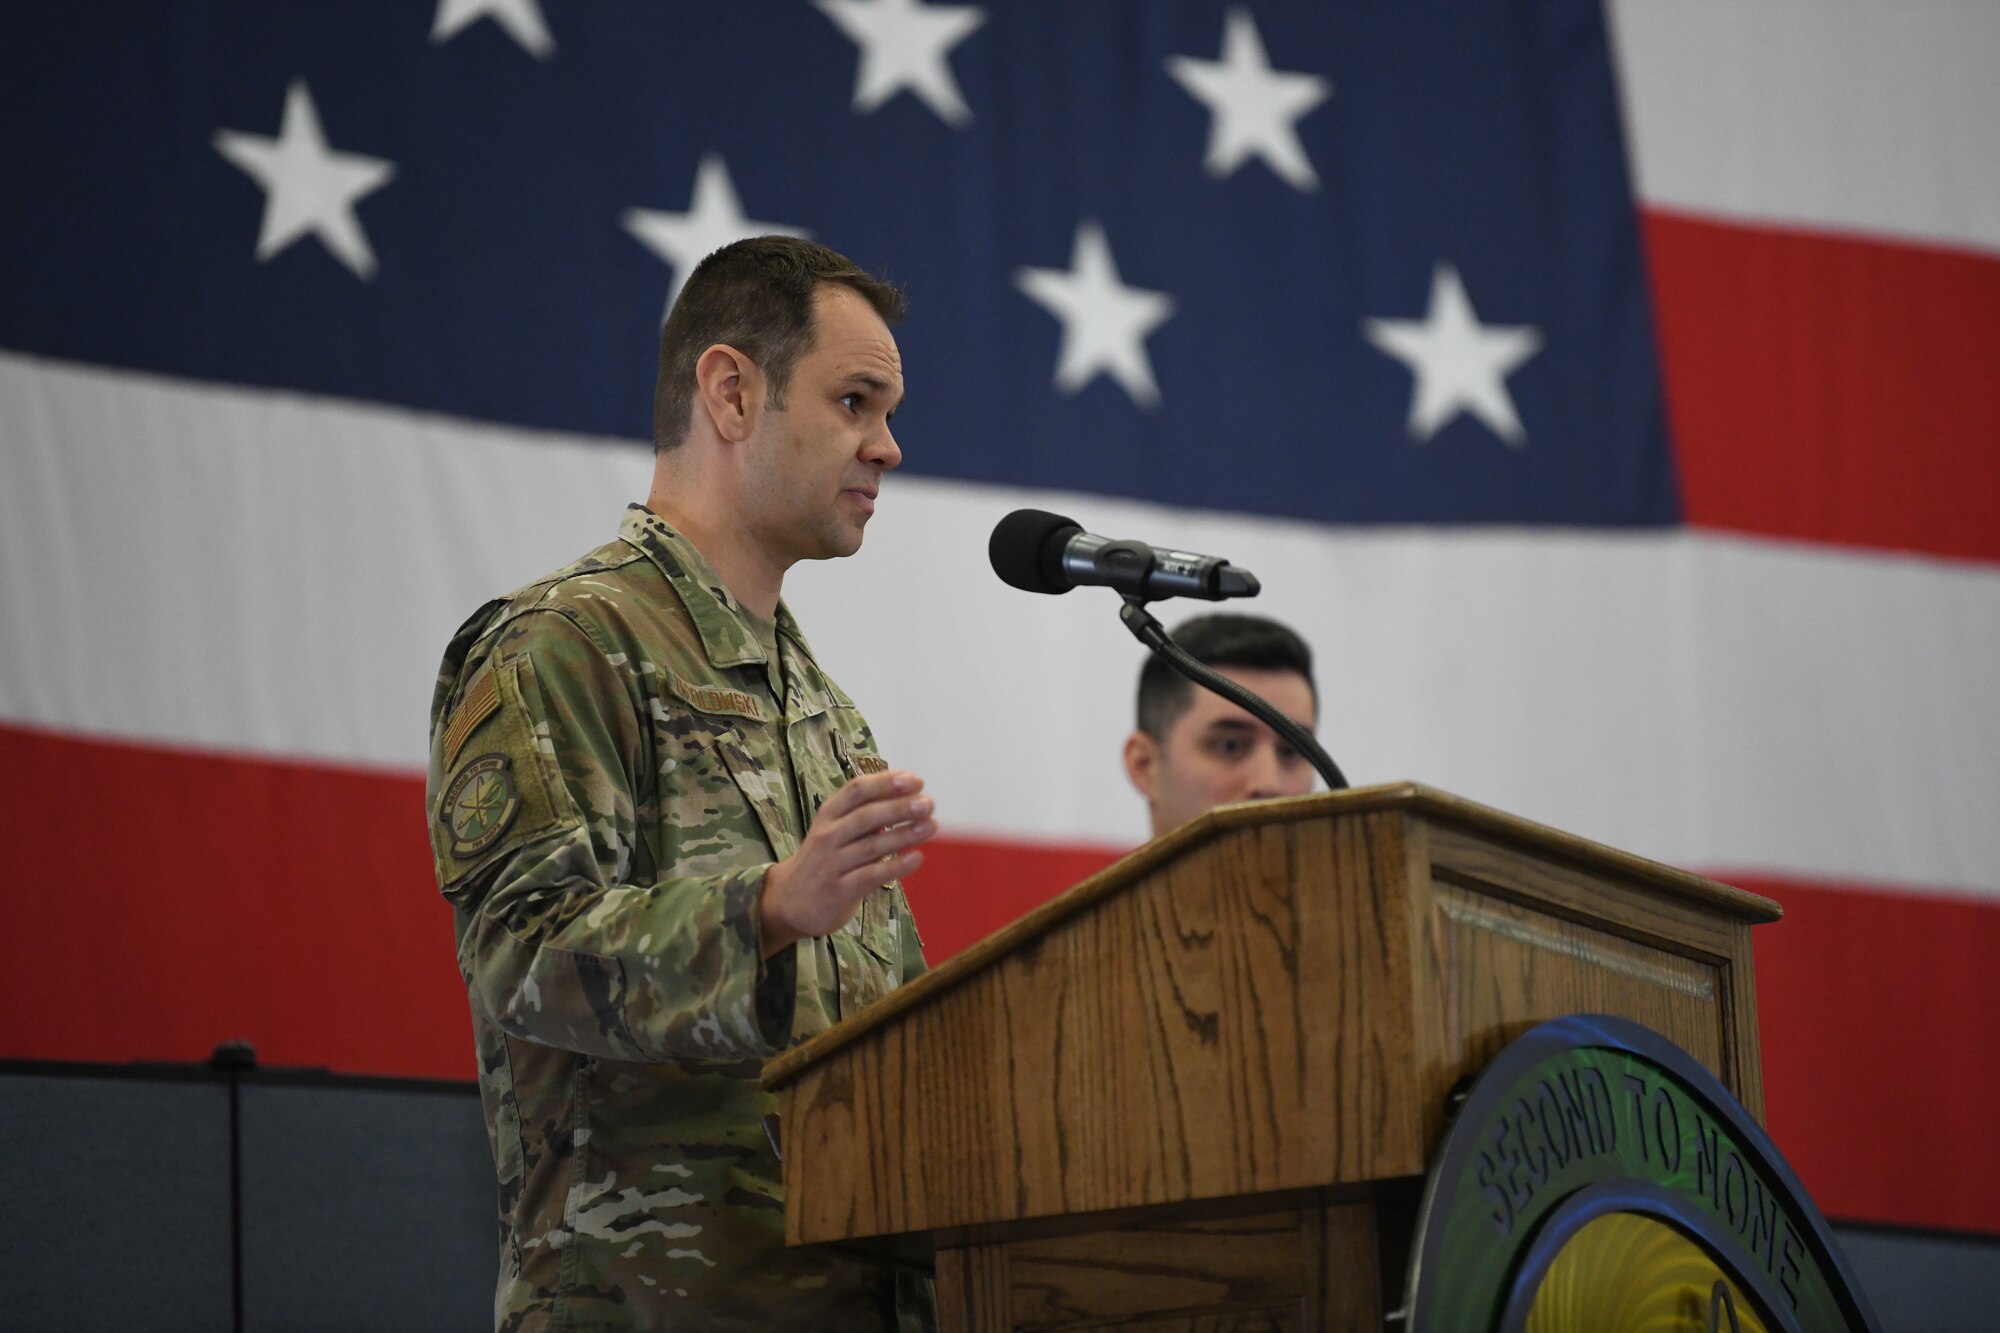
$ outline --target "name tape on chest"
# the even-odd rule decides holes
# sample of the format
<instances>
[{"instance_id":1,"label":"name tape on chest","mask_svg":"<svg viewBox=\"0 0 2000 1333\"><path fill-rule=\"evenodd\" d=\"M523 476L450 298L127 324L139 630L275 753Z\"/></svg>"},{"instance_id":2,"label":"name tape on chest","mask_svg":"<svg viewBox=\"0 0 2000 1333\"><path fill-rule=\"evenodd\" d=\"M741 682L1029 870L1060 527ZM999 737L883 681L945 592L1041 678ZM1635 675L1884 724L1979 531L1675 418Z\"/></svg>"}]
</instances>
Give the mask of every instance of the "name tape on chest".
<instances>
[{"instance_id":1,"label":"name tape on chest","mask_svg":"<svg viewBox=\"0 0 2000 1333\"><path fill-rule=\"evenodd\" d=\"M697 685L670 672L670 685L674 693L691 707L703 713L739 716L760 722L766 720L761 700L744 691L716 685Z\"/></svg>"}]
</instances>

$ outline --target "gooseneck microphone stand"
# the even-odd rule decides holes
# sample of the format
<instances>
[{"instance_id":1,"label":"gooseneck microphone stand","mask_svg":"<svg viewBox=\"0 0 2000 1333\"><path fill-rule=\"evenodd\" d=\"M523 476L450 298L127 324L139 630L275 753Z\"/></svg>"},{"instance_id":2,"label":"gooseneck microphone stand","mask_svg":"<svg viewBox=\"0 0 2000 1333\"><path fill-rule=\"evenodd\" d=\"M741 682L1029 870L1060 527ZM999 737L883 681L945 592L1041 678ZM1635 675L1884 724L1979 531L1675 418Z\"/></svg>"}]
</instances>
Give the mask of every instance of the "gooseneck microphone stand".
<instances>
[{"instance_id":1,"label":"gooseneck microphone stand","mask_svg":"<svg viewBox=\"0 0 2000 1333\"><path fill-rule=\"evenodd\" d=\"M1339 768L1310 732L1257 695L1195 659L1173 641L1159 621L1149 613L1143 600L1126 594L1119 618L1137 639L1187 679L1232 701L1270 726L1309 759L1332 791L1348 788L1349 784Z\"/></svg>"}]
</instances>

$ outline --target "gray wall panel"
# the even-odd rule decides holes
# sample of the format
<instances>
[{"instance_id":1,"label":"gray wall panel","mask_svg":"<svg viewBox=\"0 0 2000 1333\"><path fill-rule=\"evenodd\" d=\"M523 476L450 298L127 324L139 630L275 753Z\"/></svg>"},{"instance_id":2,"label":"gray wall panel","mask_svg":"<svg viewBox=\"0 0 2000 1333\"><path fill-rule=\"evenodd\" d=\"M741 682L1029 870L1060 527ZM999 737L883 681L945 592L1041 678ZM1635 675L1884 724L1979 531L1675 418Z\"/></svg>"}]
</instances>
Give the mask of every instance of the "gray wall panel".
<instances>
[{"instance_id":1,"label":"gray wall panel","mask_svg":"<svg viewBox=\"0 0 2000 1333\"><path fill-rule=\"evenodd\" d=\"M2000 1327L2000 1239L1889 1229L1837 1223L1833 1225L1858 1282L1870 1300L1885 1333L1991 1333Z\"/></svg>"},{"instance_id":2,"label":"gray wall panel","mask_svg":"<svg viewBox=\"0 0 2000 1333\"><path fill-rule=\"evenodd\" d=\"M471 1087L427 1088L267 1073L247 1075L242 1088L245 1328L253 1330L488 1330L495 1268L494 1185L476 1093ZM0 1245L6 1275L0 1329L227 1331L231 1322L228 1086L197 1068L176 1079L109 1069L71 1073L0 1067ZM2000 1239L1836 1223L1841 1244L1888 1333L1987 1333L2000 1328Z\"/></svg>"},{"instance_id":3,"label":"gray wall panel","mask_svg":"<svg viewBox=\"0 0 2000 1333\"><path fill-rule=\"evenodd\" d=\"M421 1330L490 1329L496 1268L495 1187L479 1104L471 1089L430 1091L358 1087L245 1085L243 1097L243 1179L246 1331Z\"/></svg>"},{"instance_id":4,"label":"gray wall panel","mask_svg":"<svg viewBox=\"0 0 2000 1333\"><path fill-rule=\"evenodd\" d=\"M0 1249L9 1277L0 1296L0 1328L129 1331L134 1330L228 1330L232 1319L229 1188L229 1121L227 1089L222 1083L113 1079L0 1072Z\"/></svg>"}]
</instances>

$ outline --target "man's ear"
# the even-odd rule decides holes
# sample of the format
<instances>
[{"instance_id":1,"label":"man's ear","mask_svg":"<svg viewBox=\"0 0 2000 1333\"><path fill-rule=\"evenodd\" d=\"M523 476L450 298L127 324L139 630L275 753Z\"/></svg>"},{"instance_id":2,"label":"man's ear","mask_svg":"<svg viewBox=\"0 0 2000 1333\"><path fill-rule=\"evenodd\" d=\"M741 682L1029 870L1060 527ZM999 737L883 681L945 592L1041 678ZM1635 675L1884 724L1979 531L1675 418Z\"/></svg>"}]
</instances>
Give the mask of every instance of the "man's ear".
<instances>
[{"instance_id":1,"label":"man's ear","mask_svg":"<svg viewBox=\"0 0 2000 1333\"><path fill-rule=\"evenodd\" d=\"M723 442L740 442L753 433L763 407L764 381L761 369L746 355L727 344L715 344L706 349L696 361L696 409L705 413Z\"/></svg>"},{"instance_id":2,"label":"man's ear","mask_svg":"<svg viewBox=\"0 0 2000 1333\"><path fill-rule=\"evenodd\" d=\"M1141 795L1150 801L1154 798L1158 775L1159 749L1154 738L1142 730L1134 730L1126 739L1123 749L1123 762L1128 778Z\"/></svg>"}]
</instances>

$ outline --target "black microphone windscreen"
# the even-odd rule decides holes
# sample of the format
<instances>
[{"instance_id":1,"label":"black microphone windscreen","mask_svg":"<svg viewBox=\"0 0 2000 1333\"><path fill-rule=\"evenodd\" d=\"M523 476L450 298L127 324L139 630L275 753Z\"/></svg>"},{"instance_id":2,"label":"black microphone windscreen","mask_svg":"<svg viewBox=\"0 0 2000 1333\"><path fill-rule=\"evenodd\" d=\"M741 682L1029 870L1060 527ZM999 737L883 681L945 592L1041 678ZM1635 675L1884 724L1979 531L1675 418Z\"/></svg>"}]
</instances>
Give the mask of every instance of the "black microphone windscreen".
<instances>
[{"instance_id":1,"label":"black microphone windscreen","mask_svg":"<svg viewBox=\"0 0 2000 1333\"><path fill-rule=\"evenodd\" d=\"M1003 517L993 530L989 542L989 559L996 574L1009 585L1030 592L1056 594L1068 592L1072 585L1063 574L1061 559L1062 551L1071 534L1081 531L1081 526L1069 518L1034 509L1019 509Z\"/></svg>"}]
</instances>

